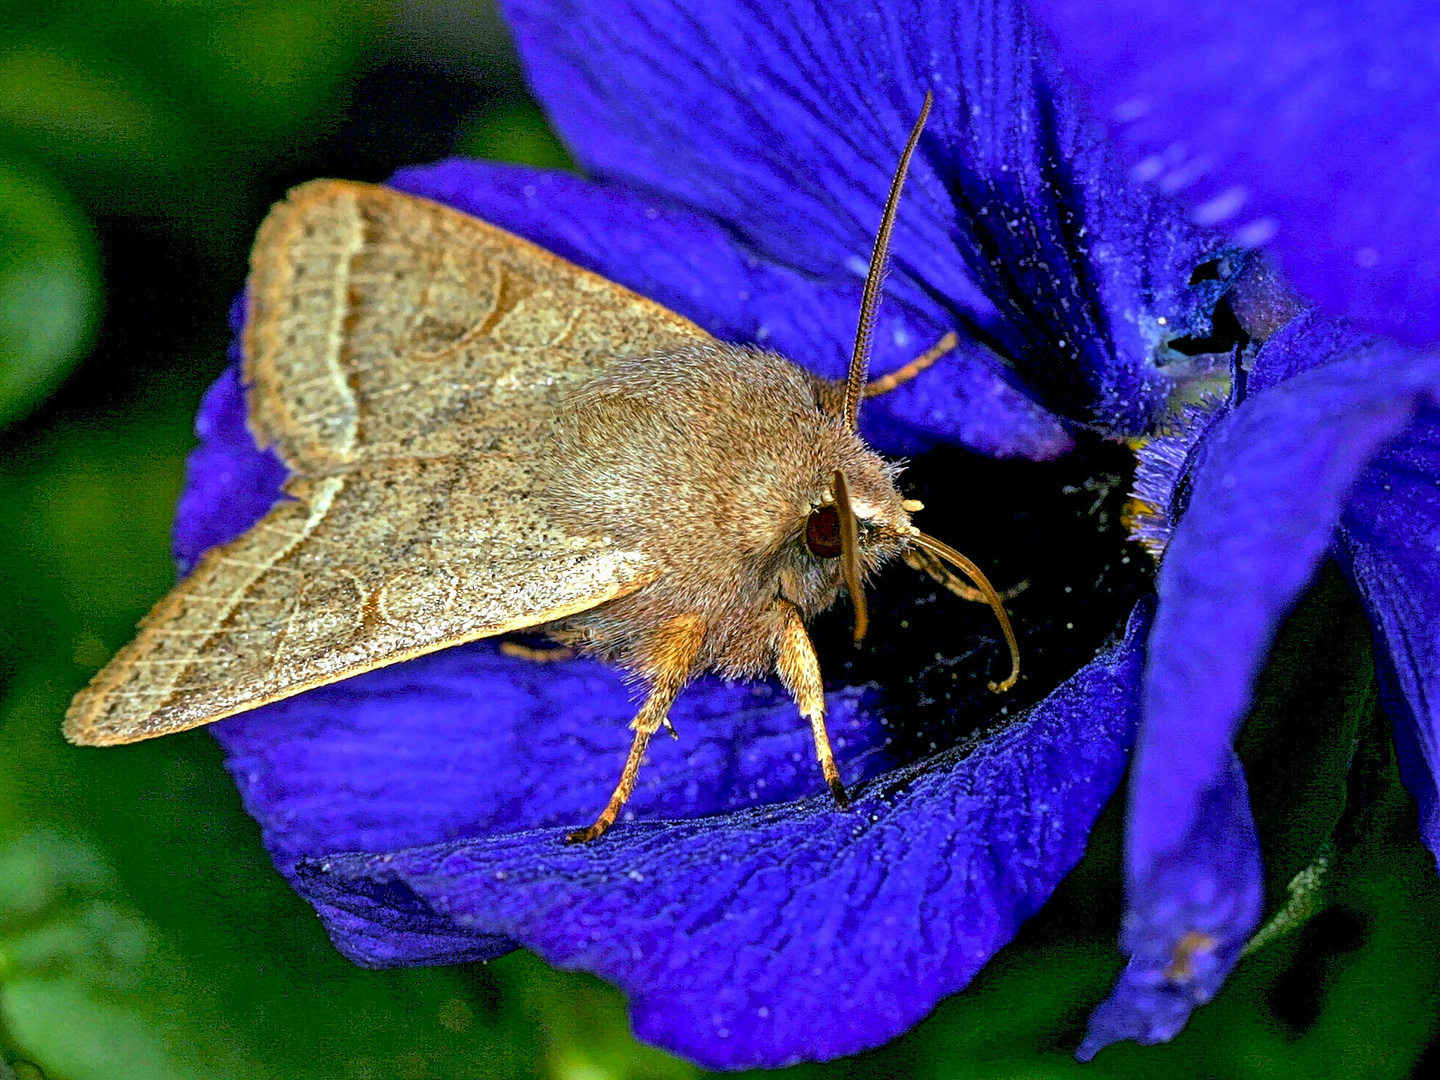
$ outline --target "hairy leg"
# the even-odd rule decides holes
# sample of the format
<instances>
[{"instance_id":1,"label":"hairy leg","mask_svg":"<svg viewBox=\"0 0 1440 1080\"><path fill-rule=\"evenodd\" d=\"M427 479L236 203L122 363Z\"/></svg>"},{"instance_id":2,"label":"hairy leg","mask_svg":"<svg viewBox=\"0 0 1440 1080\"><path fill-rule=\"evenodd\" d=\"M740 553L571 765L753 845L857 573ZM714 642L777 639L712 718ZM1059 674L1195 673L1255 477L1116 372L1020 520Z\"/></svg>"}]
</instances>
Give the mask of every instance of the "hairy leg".
<instances>
[{"instance_id":1,"label":"hairy leg","mask_svg":"<svg viewBox=\"0 0 1440 1080\"><path fill-rule=\"evenodd\" d=\"M662 727L669 728L668 711L681 690L690 680L704 636L704 627L698 616L681 616L664 625L656 635L645 671L650 684L647 698L630 726L635 734L620 780L606 806L591 826L569 833L565 839L567 844L585 843L597 839L609 829L633 791L651 736Z\"/></svg>"},{"instance_id":2,"label":"hairy leg","mask_svg":"<svg viewBox=\"0 0 1440 1080\"><path fill-rule=\"evenodd\" d=\"M780 601L784 609L784 624L776 669L781 680L796 702L802 716L810 721L818 760L825 780L838 806L843 809L848 808L849 802L834 759L825 722L825 698L818 660L798 610L793 605Z\"/></svg>"}]
</instances>

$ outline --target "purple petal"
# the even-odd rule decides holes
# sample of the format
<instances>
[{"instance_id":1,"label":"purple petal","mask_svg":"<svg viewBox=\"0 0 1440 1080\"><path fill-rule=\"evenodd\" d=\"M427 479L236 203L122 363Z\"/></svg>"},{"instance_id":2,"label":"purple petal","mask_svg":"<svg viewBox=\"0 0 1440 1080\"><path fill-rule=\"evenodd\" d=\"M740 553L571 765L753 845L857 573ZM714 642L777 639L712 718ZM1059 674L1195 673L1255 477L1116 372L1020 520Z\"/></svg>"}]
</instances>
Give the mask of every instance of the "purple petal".
<instances>
[{"instance_id":1,"label":"purple petal","mask_svg":"<svg viewBox=\"0 0 1440 1080\"><path fill-rule=\"evenodd\" d=\"M502 659L482 648L455 650L367 676L216 725L249 811L260 820L277 863L317 907L340 948L359 962L380 965L476 958L521 943L561 967L593 970L630 994L638 1035L712 1067L768 1066L853 1052L893 1037L961 987L1040 905L1082 854L1088 830L1123 772L1134 723L1146 614L1138 610L1123 642L1106 651L1023 719L977 745L889 774L875 745L884 732L856 690L830 696L846 780L874 777L854 788L854 812L836 812L820 786L807 733L790 704L771 688L705 683L686 691L674 715L682 744L656 746L627 820L594 846L566 848L559 833L596 812L618 773L633 707L615 673L589 663L538 665Z\"/></svg>"},{"instance_id":2,"label":"purple petal","mask_svg":"<svg viewBox=\"0 0 1440 1080\"><path fill-rule=\"evenodd\" d=\"M1109 150L1066 100L1065 85L1018 16L1007 24L996 13L1011 56L1026 59L975 74L965 85L960 99L964 115L998 118L999 125L969 124L950 138L939 125L922 143L952 203L953 242L1008 323L1007 348L1018 371L1042 392L1042 400L1062 414L1092 418L1113 432L1146 432L1187 367L1184 356L1167 348L1175 338L1210 338L1213 306L1229 282L1191 287L1193 268L1219 255L1218 246L1166 202L1127 183L1114 167Z\"/></svg>"},{"instance_id":3,"label":"purple petal","mask_svg":"<svg viewBox=\"0 0 1440 1080\"><path fill-rule=\"evenodd\" d=\"M1147 680L1146 720L1137 767L1135 821L1132 827L1132 870L1174 847L1189 827L1194 793L1219 771L1234 727L1248 705L1250 686L1277 624L1312 575L1330 541L1343 502L1368 460L1407 425L1419 398L1440 384L1440 356L1379 349L1306 373L1238 407L1209 437L1186 513L1177 526L1156 582L1159 602Z\"/></svg>"},{"instance_id":4,"label":"purple petal","mask_svg":"<svg viewBox=\"0 0 1440 1080\"><path fill-rule=\"evenodd\" d=\"M1096 115L1109 118L1111 132L1136 175L1183 199L1199 220L1228 230L1245 243L1267 242L1298 288L1330 311L1413 343L1440 340L1440 213L1440 153L1435 102L1440 98L1440 8L1426 0L1350 0L1320 4L1307 0L1212 0L1202 5L1184 0L1035 0L1036 15L1049 29L1068 73L1088 90Z\"/></svg>"},{"instance_id":5,"label":"purple petal","mask_svg":"<svg viewBox=\"0 0 1440 1080\"><path fill-rule=\"evenodd\" d=\"M617 780L632 738L627 726L638 704L622 673L593 661L538 662L506 656L487 643L456 648L367 674L253 711L215 726L249 807L266 828L266 843L281 861L347 850L381 851L513 830L543 829L552 834L589 822L604 804ZM683 694L671 713L682 743L656 742L626 814L641 820L707 814L813 794L820 786L808 729L785 694L766 683L743 684L704 680ZM830 724L844 778L852 783L879 770L871 740L884 731L859 712L860 691L832 695Z\"/></svg>"},{"instance_id":6,"label":"purple petal","mask_svg":"<svg viewBox=\"0 0 1440 1080\"><path fill-rule=\"evenodd\" d=\"M1178 852L1155 861L1144 889L1132 890L1120 945L1130 958L1111 996L1095 1011L1077 1057L1088 1062L1104 1046L1129 1038L1146 1045L1170 1040L1183 1028L1192 1010L1211 999L1235 964L1260 917L1263 899L1263 866L1242 767L1232 753L1199 798L1198 810Z\"/></svg>"},{"instance_id":7,"label":"purple petal","mask_svg":"<svg viewBox=\"0 0 1440 1080\"><path fill-rule=\"evenodd\" d=\"M1164 1039L1179 1028L1185 1009L1212 994L1253 924L1257 910L1248 894L1248 875L1234 871L1253 857L1251 828L1231 805L1241 792L1229 744L1249 704L1252 685L1279 622L1311 577L1332 539L1344 501L1369 460L1406 426L1420 401L1440 388L1440 357L1387 348L1368 351L1307 372L1247 401L1211 431L1188 506L1172 537L1157 579L1159 605L1149 647L1143 722L1132 780L1128 838L1126 946L1143 948L1097 1021L1086 1053L1125 1033ZM1196 942L1205 942L1206 963L1186 961Z\"/></svg>"},{"instance_id":8,"label":"purple petal","mask_svg":"<svg viewBox=\"0 0 1440 1080\"><path fill-rule=\"evenodd\" d=\"M1401 776L1420 805L1421 833L1429 848L1440 857L1440 802L1437 798L1437 777L1440 773L1440 407L1424 406L1406 431L1372 462L1349 500L1342 522L1342 550L1350 577L1367 605L1377 641L1387 709L1395 719L1401 754Z\"/></svg>"},{"instance_id":9,"label":"purple petal","mask_svg":"<svg viewBox=\"0 0 1440 1080\"><path fill-rule=\"evenodd\" d=\"M636 706L620 672L590 662L542 664L502 656L487 643L446 651L375 671L217 724L211 729L225 748L246 808L263 826L265 843L283 872L290 876L298 859L340 851L381 851L517 829L540 829L553 836L592 819L613 789L631 739L626 725ZM686 745L652 747L654 764L643 773L625 818L709 813L813 793L819 781L809 734L791 703L769 686L706 683L684 695L671 713ZM334 931L343 948L370 963L458 962L495 956L516 947L508 938L465 930L384 889L372 917L353 933L368 935L366 947L346 946L347 931ZM880 766L857 712L859 693L831 697L831 727L836 753L847 783L872 775ZM321 903L321 914L342 922L355 917ZM739 756L731 745L738 729L747 749Z\"/></svg>"},{"instance_id":10,"label":"purple petal","mask_svg":"<svg viewBox=\"0 0 1440 1080\"><path fill-rule=\"evenodd\" d=\"M518 2L505 5L530 80L552 121L582 165L600 179L662 194L734 229L747 245L776 263L825 278L841 266L861 280L899 151L931 81L915 70L917 57L938 57L940 90L957 86L952 52L956 18L879 10L854 4L759 3L646 5L624 2ZM991 308L954 257L943 227L948 203L924 168L916 168L902 207L895 248L950 302L971 313Z\"/></svg>"},{"instance_id":11,"label":"purple petal","mask_svg":"<svg viewBox=\"0 0 1440 1080\"><path fill-rule=\"evenodd\" d=\"M390 182L397 189L439 201L498 225L679 312L723 340L764 345L830 378L844 378L859 309L862 282L846 272L831 280L801 274L752 253L718 224L649 194L586 181L567 174L457 158L437 165L401 170ZM1009 383L1002 364L982 345L967 340L956 352L903 388L866 405L866 417L887 416L939 438L997 456L1055 457L1071 448L1070 438L1056 419ZM876 329L875 371L880 373L905 364L938 340L952 324L931 304L922 309L898 302L885 305Z\"/></svg>"},{"instance_id":12,"label":"purple petal","mask_svg":"<svg viewBox=\"0 0 1440 1080\"><path fill-rule=\"evenodd\" d=\"M1307 307L1266 342L1256 358L1246 379L1245 394L1253 398L1301 373L1333 362L1336 357L1363 352L1380 344L1374 336L1361 332L1348 323Z\"/></svg>"},{"instance_id":13,"label":"purple petal","mask_svg":"<svg viewBox=\"0 0 1440 1080\"><path fill-rule=\"evenodd\" d=\"M177 505L173 534L173 551L183 577L207 550L237 537L270 509L289 473L273 451L258 449L246 425L245 395L237 365L232 364L204 394L194 428L200 444L187 457L185 483Z\"/></svg>"},{"instance_id":14,"label":"purple petal","mask_svg":"<svg viewBox=\"0 0 1440 1080\"><path fill-rule=\"evenodd\" d=\"M937 94L936 108L897 221L891 294L895 300L995 341L1044 402L1059 411L1130 432L1147 427L1173 381L1156 363L1168 337L1208 331L1210 294L1187 289L1190 272L1210 248L1184 214L1153 193L1133 193L1076 113L1043 45L1015 0L978 0L954 6L910 1L881 10L864 1L666 5L515 2L508 9L533 85L580 161L601 179L656 192L728 226L745 246L770 262L827 279L841 266L861 276L899 146L928 87Z\"/></svg>"}]
</instances>

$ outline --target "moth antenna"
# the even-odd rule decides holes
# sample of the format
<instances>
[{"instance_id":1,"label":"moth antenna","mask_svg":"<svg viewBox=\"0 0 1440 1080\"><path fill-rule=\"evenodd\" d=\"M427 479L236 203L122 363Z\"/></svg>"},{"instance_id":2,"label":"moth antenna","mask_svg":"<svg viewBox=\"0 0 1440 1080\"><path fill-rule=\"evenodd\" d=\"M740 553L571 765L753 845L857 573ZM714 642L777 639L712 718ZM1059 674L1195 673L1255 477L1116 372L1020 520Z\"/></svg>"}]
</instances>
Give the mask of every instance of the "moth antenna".
<instances>
[{"instance_id":1,"label":"moth antenna","mask_svg":"<svg viewBox=\"0 0 1440 1080\"><path fill-rule=\"evenodd\" d=\"M839 519L841 571L851 596L854 613L853 641L858 646L863 639L868 628L868 613L859 558L859 538L858 521L852 509L848 494L848 489L843 472L838 470L834 474L834 492Z\"/></svg>"},{"instance_id":2,"label":"moth antenna","mask_svg":"<svg viewBox=\"0 0 1440 1080\"><path fill-rule=\"evenodd\" d=\"M997 617L1009 648L1012 667L1010 675L1001 683L989 682L989 690L998 693L1005 692L1014 686L1018 679L1020 663L1018 644L1001 598L976 564L954 549L929 535L918 532L910 537L912 542L950 563L967 576L985 597Z\"/></svg>"},{"instance_id":3,"label":"moth antenna","mask_svg":"<svg viewBox=\"0 0 1440 1080\"><path fill-rule=\"evenodd\" d=\"M852 431L857 429L859 403L867 381L869 357L888 257L890 241L900 197L912 158L928 118L933 102L933 92L927 90L921 110L897 165L872 250L866 281L863 289L859 321L847 378L847 385L842 417L845 428Z\"/></svg>"}]
</instances>

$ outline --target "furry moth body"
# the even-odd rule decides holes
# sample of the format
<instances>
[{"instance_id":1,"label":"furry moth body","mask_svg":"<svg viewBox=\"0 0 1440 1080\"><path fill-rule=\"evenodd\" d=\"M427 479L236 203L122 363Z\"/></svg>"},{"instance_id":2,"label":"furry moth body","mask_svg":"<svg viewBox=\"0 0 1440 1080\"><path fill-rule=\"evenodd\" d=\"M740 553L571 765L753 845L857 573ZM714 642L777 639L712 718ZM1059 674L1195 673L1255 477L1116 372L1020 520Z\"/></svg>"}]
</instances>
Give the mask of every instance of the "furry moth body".
<instances>
[{"instance_id":1,"label":"furry moth body","mask_svg":"<svg viewBox=\"0 0 1440 1080\"><path fill-rule=\"evenodd\" d=\"M319 180L294 189L263 223L253 253L243 351L250 426L258 445L274 447L290 471L284 498L242 536L214 550L142 621L136 637L75 698L64 722L67 738L86 745L127 743L201 725L384 665L506 631L533 628L636 674L648 688L620 785L597 822L568 839L592 840L607 829L630 793L647 744L682 687L705 670L742 678L777 673L812 726L821 770L840 805L846 799L825 731L823 683L805 623L849 590L864 633L863 577L894 555L923 550L961 567L999 614L1012 650L1011 686L1019 663L1000 601L973 563L916 530L894 482L896 470L861 440L853 419L865 382L866 314L847 383L821 381L772 352L722 344L674 313L488 224L435 203L371 185ZM885 241L918 123L888 203L865 302L872 320Z\"/></svg>"}]
</instances>

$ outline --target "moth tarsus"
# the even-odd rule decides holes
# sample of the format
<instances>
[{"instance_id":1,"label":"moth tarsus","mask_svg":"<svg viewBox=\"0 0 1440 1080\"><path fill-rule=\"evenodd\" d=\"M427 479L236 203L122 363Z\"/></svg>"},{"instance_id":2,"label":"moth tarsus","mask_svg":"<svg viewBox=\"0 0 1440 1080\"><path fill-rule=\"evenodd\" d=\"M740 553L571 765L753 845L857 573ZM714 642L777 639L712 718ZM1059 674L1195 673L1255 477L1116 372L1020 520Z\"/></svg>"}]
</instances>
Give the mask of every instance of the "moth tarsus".
<instances>
[{"instance_id":1,"label":"moth tarsus","mask_svg":"<svg viewBox=\"0 0 1440 1080\"><path fill-rule=\"evenodd\" d=\"M931 102L928 94L893 181L876 240L846 382L821 381L773 352L723 344L668 310L490 225L430 201L363 184L321 180L296 188L264 221L253 253L243 351L250 429L282 458L290 474L282 498L248 531L212 552L143 622L137 636L72 702L64 731L75 743L120 744L201 725L382 666L464 642L526 629L636 674L647 688L620 780L594 824L565 835L567 843L592 842L611 828L632 793L648 746L686 684L705 671L746 678L777 674L811 728L817 763L837 807L850 805L826 729L824 684L807 622L849 592L857 644L869 625L863 581L885 561L911 551L955 567L995 611L1011 650L1010 687L1018 675L1018 649L1000 598L974 564L910 523L920 505L896 490L897 472L858 435L859 401L904 384L957 344L952 333L909 365L868 385L869 340L902 183ZM511 644L501 650L536 661L553 657Z\"/></svg>"},{"instance_id":2,"label":"moth tarsus","mask_svg":"<svg viewBox=\"0 0 1440 1080\"><path fill-rule=\"evenodd\" d=\"M878 379L867 382L863 389L862 398L867 399L888 393L910 381L957 347L959 339L955 331L949 331L933 346L910 362Z\"/></svg>"},{"instance_id":3,"label":"moth tarsus","mask_svg":"<svg viewBox=\"0 0 1440 1080\"><path fill-rule=\"evenodd\" d=\"M514 658L542 664L569 660L575 657L575 650L563 647L536 647L513 641L501 641L498 646L498 651L504 655Z\"/></svg>"}]
</instances>

